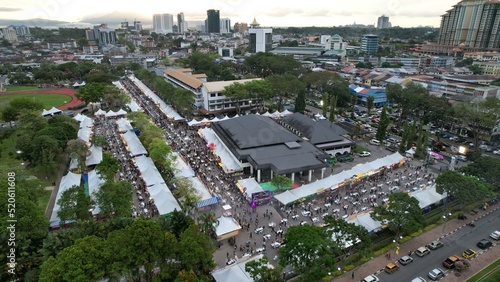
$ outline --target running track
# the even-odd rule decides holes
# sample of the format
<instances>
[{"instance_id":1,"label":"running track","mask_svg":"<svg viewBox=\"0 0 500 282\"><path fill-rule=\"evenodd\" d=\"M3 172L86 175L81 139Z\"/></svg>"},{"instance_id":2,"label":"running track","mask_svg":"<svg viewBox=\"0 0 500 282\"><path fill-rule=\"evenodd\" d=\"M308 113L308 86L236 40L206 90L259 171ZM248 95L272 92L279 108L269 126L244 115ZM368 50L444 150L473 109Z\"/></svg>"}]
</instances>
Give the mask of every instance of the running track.
<instances>
[{"instance_id":1,"label":"running track","mask_svg":"<svg viewBox=\"0 0 500 282\"><path fill-rule=\"evenodd\" d=\"M50 89L30 90L26 91L10 92L2 92L1 91L0 96L21 95L32 94L59 94L66 95L71 97L71 101L70 102L65 104L58 107L57 108L61 110L65 110L69 108L78 106L79 105L83 104L83 102L77 99L76 95L75 97L76 90L71 88L48 88Z\"/></svg>"}]
</instances>

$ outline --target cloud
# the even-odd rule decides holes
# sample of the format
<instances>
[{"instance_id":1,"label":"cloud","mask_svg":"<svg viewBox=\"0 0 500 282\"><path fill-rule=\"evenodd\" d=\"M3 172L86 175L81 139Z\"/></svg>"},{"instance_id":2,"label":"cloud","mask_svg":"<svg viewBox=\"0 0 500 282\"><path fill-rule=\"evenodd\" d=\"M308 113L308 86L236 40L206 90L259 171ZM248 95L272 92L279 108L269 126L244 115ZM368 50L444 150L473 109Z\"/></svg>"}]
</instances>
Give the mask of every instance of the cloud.
<instances>
[{"instance_id":1,"label":"cloud","mask_svg":"<svg viewBox=\"0 0 500 282\"><path fill-rule=\"evenodd\" d=\"M14 12L21 11L24 9L19 8L5 7L0 7L0 12Z\"/></svg>"},{"instance_id":2,"label":"cloud","mask_svg":"<svg viewBox=\"0 0 500 282\"><path fill-rule=\"evenodd\" d=\"M276 7L269 9L262 12L258 13L259 16L278 17L285 17L289 15L301 15L305 12L302 9L298 8L287 8L279 7Z\"/></svg>"}]
</instances>

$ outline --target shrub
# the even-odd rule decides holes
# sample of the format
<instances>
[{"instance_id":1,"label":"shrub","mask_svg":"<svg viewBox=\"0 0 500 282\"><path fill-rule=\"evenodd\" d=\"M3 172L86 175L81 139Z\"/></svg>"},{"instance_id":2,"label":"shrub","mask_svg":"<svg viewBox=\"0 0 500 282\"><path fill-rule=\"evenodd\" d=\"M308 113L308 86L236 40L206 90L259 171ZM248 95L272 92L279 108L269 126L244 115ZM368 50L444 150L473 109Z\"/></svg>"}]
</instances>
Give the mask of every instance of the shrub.
<instances>
[{"instance_id":1,"label":"shrub","mask_svg":"<svg viewBox=\"0 0 500 282\"><path fill-rule=\"evenodd\" d=\"M354 269L355 266L351 264L349 265L348 265L344 267L344 271L346 271L346 272L351 270Z\"/></svg>"}]
</instances>

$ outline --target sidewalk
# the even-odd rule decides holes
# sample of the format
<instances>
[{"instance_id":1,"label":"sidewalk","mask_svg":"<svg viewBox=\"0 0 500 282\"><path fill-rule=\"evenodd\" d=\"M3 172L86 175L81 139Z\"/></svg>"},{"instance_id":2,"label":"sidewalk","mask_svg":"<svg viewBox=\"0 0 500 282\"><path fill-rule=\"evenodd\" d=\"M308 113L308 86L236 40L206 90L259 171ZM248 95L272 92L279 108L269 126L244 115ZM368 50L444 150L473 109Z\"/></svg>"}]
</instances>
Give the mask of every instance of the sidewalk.
<instances>
[{"instance_id":1,"label":"sidewalk","mask_svg":"<svg viewBox=\"0 0 500 282\"><path fill-rule=\"evenodd\" d=\"M454 232L463 227L472 220L476 220L492 212L500 207L498 206L494 206L485 211L480 209L476 215L467 215L469 219L465 221L454 218L441 225L440 225L401 245L399 254L395 257L398 258L410 251L414 251L418 248L427 244L434 240L440 239ZM366 263L358 267L351 271L345 272L342 276L332 279L335 281L358 281L371 274L376 274L380 272L389 261L383 254L378 257L375 257ZM494 251L490 250L479 256L475 260L472 264L471 268L461 273L458 278L455 272L453 272L440 281L463 281L490 263L487 262L495 259L500 256L500 250L497 248L493 248ZM394 249L390 251L392 257L391 261L395 261ZM353 280L352 273L354 270L355 276Z\"/></svg>"}]
</instances>

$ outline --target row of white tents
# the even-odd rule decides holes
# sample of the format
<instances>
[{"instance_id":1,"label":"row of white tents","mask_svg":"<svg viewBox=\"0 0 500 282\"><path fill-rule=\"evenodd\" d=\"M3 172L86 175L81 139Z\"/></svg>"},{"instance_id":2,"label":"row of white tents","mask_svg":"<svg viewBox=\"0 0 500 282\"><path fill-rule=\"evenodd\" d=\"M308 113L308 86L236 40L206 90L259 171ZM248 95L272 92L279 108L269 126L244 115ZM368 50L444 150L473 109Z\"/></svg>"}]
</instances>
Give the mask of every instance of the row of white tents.
<instances>
[{"instance_id":1,"label":"row of white tents","mask_svg":"<svg viewBox=\"0 0 500 282\"><path fill-rule=\"evenodd\" d=\"M141 106L138 105L134 99L133 100L131 95L125 88L121 83L120 81L115 81L113 82L112 82L116 87L123 91L131 98L130 102L126 104L130 109L133 112L142 111L142 110Z\"/></svg>"},{"instance_id":2,"label":"row of white tents","mask_svg":"<svg viewBox=\"0 0 500 282\"><path fill-rule=\"evenodd\" d=\"M196 126L205 124L210 123L222 121L234 118L240 117L240 115L236 115L232 117L228 117L226 114L223 118L220 118L216 117L212 119L204 118L202 120L198 121L194 119L188 122L189 127L190 126ZM256 113L256 115L260 115L273 118L280 118L289 115L293 114L293 112L289 111L287 109L282 112L276 111L273 113L266 112L262 114Z\"/></svg>"},{"instance_id":3,"label":"row of white tents","mask_svg":"<svg viewBox=\"0 0 500 282\"><path fill-rule=\"evenodd\" d=\"M57 115L62 113L62 111L54 107L50 108L52 109L46 110L44 109L42 112L42 116L44 116L44 117Z\"/></svg>"},{"instance_id":4,"label":"row of white tents","mask_svg":"<svg viewBox=\"0 0 500 282\"><path fill-rule=\"evenodd\" d=\"M168 105L159 97L152 91L143 83L133 75L128 76L140 90L155 103L157 104L164 114L168 117L177 121L184 120L184 116L183 118L178 112L174 110L172 106Z\"/></svg>"},{"instance_id":5,"label":"row of white tents","mask_svg":"<svg viewBox=\"0 0 500 282\"><path fill-rule=\"evenodd\" d=\"M123 116L127 115L127 112L122 109L121 109L118 111L117 112L110 110L107 112L101 109L99 109L99 110L95 112L95 116L115 117Z\"/></svg>"}]
</instances>

